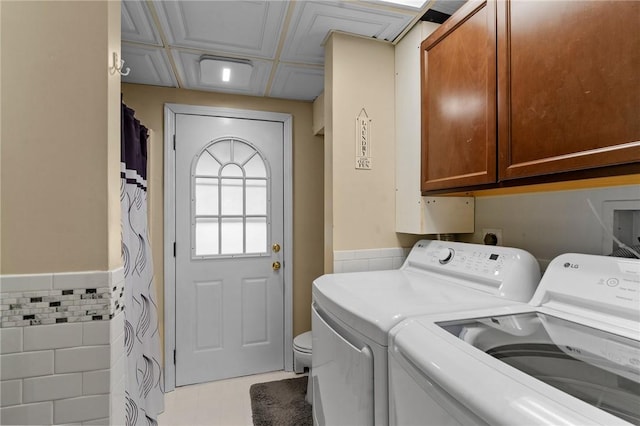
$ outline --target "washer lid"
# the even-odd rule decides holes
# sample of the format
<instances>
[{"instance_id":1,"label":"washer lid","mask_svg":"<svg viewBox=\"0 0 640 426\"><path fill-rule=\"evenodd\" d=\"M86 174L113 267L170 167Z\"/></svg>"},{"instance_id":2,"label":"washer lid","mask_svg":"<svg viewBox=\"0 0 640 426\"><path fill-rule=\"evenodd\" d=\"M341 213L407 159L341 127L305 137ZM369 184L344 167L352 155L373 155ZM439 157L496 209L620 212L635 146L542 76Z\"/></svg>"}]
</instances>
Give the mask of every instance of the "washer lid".
<instances>
[{"instance_id":1,"label":"washer lid","mask_svg":"<svg viewBox=\"0 0 640 426\"><path fill-rule=\"evenodd\" d=\"M409 270L390 270L352 273L330 274L317 278L313 284L313 298L320 308L332 314L344 323L383 346L387 346L388 333L390 329L408 316L512 305L513 301L491 295L473 288L466 287L455 282L443 279L442 276Z\"/></svg>"},{"instance_id":2,"label":"washer lid","mask_svg":"<svg viewBox=\"0 0 640 426\"><path fill-rule=\"evenodd\" d=\"M569 382L581 383L578 398L589 396L589 387L599 388L603 405L616 406L615 402L606 401L605 389L621 395L633 388L640 389L640 330L636 334L635 339L621 336L540 312L531 312L519 314L440 322L435 323L456 337L494 357L544 382L557 387ZM636 421L640 424L640 395L638 393L636 409ZM568 387L567 392L578 391L577 387Z\"/></svg>"},{"instance_id":3,"label":"washer lid","mask_svg":"<svg viewBox=\"0 0 640 426\"><path fill-rule=\"evenodd\" d=\"M520 315L491 317L450 321L438 321L446 316L409 319L392 330L389 352L410 374L415 381L433 386L490 424L556 424L605 425L640 424L640 407L638 353L638 340L615 335L575 323L533 312ZM455 313L447 316L462 317L465 313Z\"/></svg>"}]
</instances>

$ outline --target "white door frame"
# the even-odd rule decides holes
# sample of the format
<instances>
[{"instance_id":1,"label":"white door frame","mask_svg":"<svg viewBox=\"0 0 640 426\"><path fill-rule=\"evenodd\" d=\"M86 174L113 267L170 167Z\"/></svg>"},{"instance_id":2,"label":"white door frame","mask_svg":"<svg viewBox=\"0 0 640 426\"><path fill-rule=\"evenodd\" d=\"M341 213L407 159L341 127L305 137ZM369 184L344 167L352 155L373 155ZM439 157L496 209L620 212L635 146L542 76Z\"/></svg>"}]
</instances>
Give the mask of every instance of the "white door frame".
<instances>
[{"instance_id":1,"label":"white door frame","mask_svg":"<svg viewBox=\"0 0 640 426\"><path fill-rule=\"evenodd\" d=\"M284 135L283 165L284 169L284 299L284 367L286 371L293 371L293 355L292 351L293 333L292 322L293 302L292 293L293 277L292 273L293 233L292 172L292 116L288 114L249 110L175 104L167 103L164 108L164 378L165 392L175 390L175 374L174 353L176 341L175 283L176 257L174 257L175 227L175 160L174 139L176 114L212 115L220 117L241 118L280 122L283 123Z\"/></svg>"}]
</instances>

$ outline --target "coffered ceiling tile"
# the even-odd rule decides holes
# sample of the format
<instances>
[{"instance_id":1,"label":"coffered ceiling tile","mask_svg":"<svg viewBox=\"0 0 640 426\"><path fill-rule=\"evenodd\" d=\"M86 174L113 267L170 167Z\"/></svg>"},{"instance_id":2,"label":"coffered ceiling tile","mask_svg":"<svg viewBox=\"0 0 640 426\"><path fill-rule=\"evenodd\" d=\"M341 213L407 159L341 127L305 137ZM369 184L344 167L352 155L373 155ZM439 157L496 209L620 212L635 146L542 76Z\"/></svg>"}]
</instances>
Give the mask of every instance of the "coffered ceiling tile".
<instances>
[{"instance_id":1,"label":"coffered ceiling tile","mask_svg":"<svg viewBox=\"0 0 640 426\"><path fill-rule=\"evenodd\" d=\"M385 40L392 40L399 35L406 26L411 22L413 15L408 12L405 14L384 9L366 8L347 2L295 2L296 8L294 12L287 39L280 60L288 62L323 64L324 60L324 48L322 44L330 30L337 30Z\"/></svg>"},{"instance_id":2,"label":"coffered ceiling tile","mask_svg":"<svg viewBox=\"0 0 640 426\"><path fill-rule=\"evenodd\" d=\"M320 67L315 68L288 64L280 64L277 69L269 96L272 97L312 101L323 91L324 83L324 70Z\"/></svg>"},{"instance_id":3,"label":"coffered ceiling tile","mask_svg":"<svg viewBox=\"0 0 640 426\"><path fill-rule=\"evenodd\" d=\"M141 1L122 1L121 14L121 35L122 41L136 42L160 46L162 43L146 3Z\"/></svg>"},{"instance_id":4,"label":"coffered ceiling tile","mask_svg":"<svg viewBox=\"0 0 640 426\"><path fill-rule=\"evenodd\" d=\"M224 83L216 84L207 84L202 82L200 76L200 60L203 55L186 51L176 50L172 50L172 54L176 65L177 71L185 88L199 90L241 94L255 96L264 96L266 87L273 64L271 61L252 59L251 63L253 67L249 86L246 88L233 88L225 87Z\"/></svg>"},{"instance_id":5,"label":"coffered ceiling tile","mask_svg":"<svg viewBox=\"0 0 640 426\"><path fill-rule=\"evenodd\" d=\"M125 83L132 83L172 87L179 87L172 71L168 56L163 49L150 46L131 45L123 43L121 50L122 59L124 60L124 67L130 69L129 75L122 77L121 81Z\"/></svg>"},{"instance_id":6,"label":"coffered ceiling tile","mask_svg":"<svg viewBox=\"0 0 640 426\"><path fill-rule=\"evenodd\" d=\"M288 2L278 1L157 1L153 1L160 22L170 46L246 55L261 58L274 59L283 24Z\"/></svg>"},{"instance_id":7,"label":"coffered ceiling tile","mask_svg":"<svg viewBox=\"0 0 640 426\"><path fill-rule=\"evenodd\" d=\"M415 12L419 11L426 2L426 0L404 0L400 1L390 0L359 0L364 3L377 4L384 5L398 9L406 9ZM450 0L443 0L446 1L452 1Z\"/></svg>"}]
</instances>

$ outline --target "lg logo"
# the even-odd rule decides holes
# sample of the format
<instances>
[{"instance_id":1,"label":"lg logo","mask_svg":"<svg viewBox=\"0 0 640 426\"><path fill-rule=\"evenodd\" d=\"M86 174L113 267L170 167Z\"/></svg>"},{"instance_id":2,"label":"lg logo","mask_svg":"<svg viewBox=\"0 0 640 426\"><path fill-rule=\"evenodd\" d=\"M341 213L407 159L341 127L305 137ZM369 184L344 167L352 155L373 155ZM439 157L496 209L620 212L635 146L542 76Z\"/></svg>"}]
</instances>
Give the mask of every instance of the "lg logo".
<instances>
[{"instance_id":1,"label":"lg logo","mask_svg":"<svg viewBox=\"0 0 640 426\"><path fill-rule=\"evenodd\" d=\"M567 262L564 265L565 268L579 269L579 265L578 264L574 264Z\"/></svg>"}]
</instances>

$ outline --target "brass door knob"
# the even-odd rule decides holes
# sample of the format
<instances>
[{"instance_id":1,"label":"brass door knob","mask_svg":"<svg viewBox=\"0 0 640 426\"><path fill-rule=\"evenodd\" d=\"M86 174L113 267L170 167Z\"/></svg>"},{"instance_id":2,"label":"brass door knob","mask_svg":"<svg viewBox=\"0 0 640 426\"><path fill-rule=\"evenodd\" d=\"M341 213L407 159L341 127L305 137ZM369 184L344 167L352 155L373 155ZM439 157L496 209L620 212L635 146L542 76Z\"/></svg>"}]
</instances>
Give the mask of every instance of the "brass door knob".
<instances>
[{"instance_id":1,"label":"brass door knob","mask_svg":"<svg viewBox=\"0 0 640 426\"><path fill-rule=\"evenodd\" d=\"M279 244L278 243L274 243L272 246L272 248L273 252L277 253L279 252L281 248Z\"/></svg>"},{"instance_id":2,"label":"brass door knob","mask_svg":"<svg viewBox=\"0 0 640 426\"><path fill-rule=\"evenodd\" d=\"M281 263L278 261L274 261L276 262L273 262L272 266L273 270L277 270L276 271L280 269L281 267Z\"/></svg>"}]
</instances>

